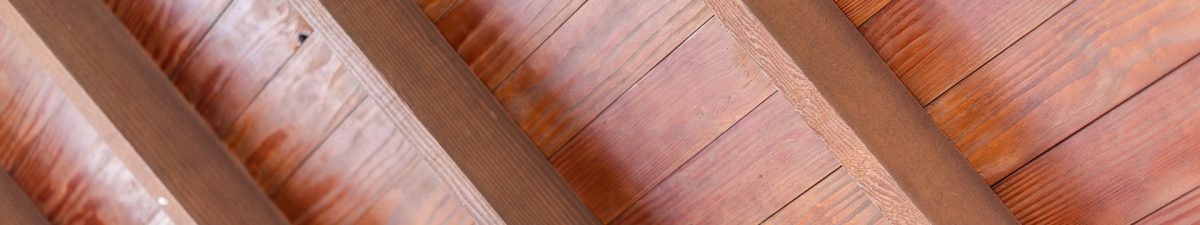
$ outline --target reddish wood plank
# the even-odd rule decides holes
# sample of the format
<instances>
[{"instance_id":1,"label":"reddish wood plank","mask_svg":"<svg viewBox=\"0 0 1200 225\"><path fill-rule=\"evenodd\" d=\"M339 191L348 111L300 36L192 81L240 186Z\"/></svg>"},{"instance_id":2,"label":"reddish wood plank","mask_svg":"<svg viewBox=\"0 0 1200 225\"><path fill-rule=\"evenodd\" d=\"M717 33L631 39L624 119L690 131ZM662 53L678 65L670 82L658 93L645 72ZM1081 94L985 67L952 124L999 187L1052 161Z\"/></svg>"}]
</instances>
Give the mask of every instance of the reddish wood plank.
<instances>
[{"instance_id":1,"label":"reddish wood plank","mask_svg":"<svg viewBox=\"0 0 1200 225\"><path fill-rule=\"evenodd\" d=\"M697 29L712 15L701 0L670 1L664 0L614 0L588 2L535 52L502 84L494 90L495 94L529 136L546 155L550 156L588 123Z\"/></svg>"},{"instance_id":2,"label":"reddish wood plank","mask_svg":"<svg viewBox=\"0 0 1200 225\"><path fill-rule=\"evenodd\" d=\"M801 119L798 113L782 95L777 94L768 99L685 165L656 187L618 217L612 224L751 224L763 221L814 185L840 165L824 145L824 140L808 127Z\"/></svg>"},{"instance_id":3,"label":"reddish wood plank","mask_svg":"<svg viewBox=\"0 0 1200 225\"><path fill-rule=\"evenodd\" d=\"M1189 0L1131 1L1080 0L1070 6L932 103L926 108L942 129L956 144L988 182L993 183L1040 154L1193 56L1200 52L1200 22L1200 6Z\"/></svg>"},{"instance_id":4,"label":"reddish wood plank","mask_svg":"<svg viewBox=\"0 0 1200 225\"><path fill-rule=\"evenodd\" d=\"M437 23L439 30L469 65L471 69L489 88L494 89L518 67L539 46L583 4L584 0L467 0L458 5Z\"/></svg>"},{"instance_id":5,"label":"reddish wood plank","mask_svg":"<svg viewBox=\"0 0 1200 225\"><path fill-rule=\"evenodd\" d=\"M842 169L838 169L814 187L800 196L763 223L771 225L784 224L889 224L878 207L874 205L869 196L860 189L852 177Z\"/></svg>"},{"instance_id":6,"label":"reddish wood plank","mask_svg":"<svg viewBox=\"0 0 1200 225\"><path fill-rule=\"evenodd\" d=\"M250 173L267 192L274 191L333 130L341 123L367 95L360 88L358 82L348 71L319 36L313 36L284 67L232 126L230 131L221 137L234 153L246 166Z\"/></svg>"},{"instance_id":7,"label":"reddish wood plank","mask_svg":"<svg viewBox=\"0 0 1200 225\"><path fill-rule=\"evenodd\" d=\"M769 96L773 90L770 82L750 59L748 53L737 48L730 35L718 21L710 21L628 92L620 98L551 159L557 170L580 197L603 221L609 221L656 185Z\"/></svg>"},{"instance_id":8,"label":"reddish wood plank","mask_svg":"<svg viewBox=\"0 0 1200 225\"><path fill-rule=\"evenodd\" d=\"M432 21L437 21L445 15L449 11L457 5L461 0L413 0L416 2Z\"/></svg>"},{"instance_id":9,"label":"reddish wood plank","mask_svg":"<svg viewBox=\"0 0 1200 225\"><path fill-rule=\"evenodd\" d=\"M17 42L12 30L0 22L0 104L6 107L0 107L0 164L27 193L50 221L57 224L143 224L167 219L166 215L120 160L113 155L108 144L69 101L44 70L43 65L37 62L23 45Z\"/></svg>"},{"instance_id":10,"label":"reddish wood plank","mask_svg":"<svg viewBox=\"0 0 1200 225\"><path fill-rule=\"evenodd\" d=\"M156 61L161 69L169 74L182 66L193 53L198 44L229 4L230 0L103 0L107 5Z\"/></svg>"},{"instance_id":11,"label":"reddish wood plank","mask_svg":"<svg viewBox=\"0 0 1200 225\"><path fill-rule=\"evenodd\" d=\"M1175 200L1171 203L1144 218L1135 224L1195 224L1200 223L1200 191L1193 189L1190 193Z\"/></svg>"},{"instance_id":12,"label":"reddish wood plank","mask_svg":"<svg viewBox=\"0 0 1200 225\"><path fill-rule=\"evenodd\" d=\"M981 0L909 0L890 3L863 25L859 29L893 71L922 104L927 104L943 92L981 66L1072 1L1068 0L1013 0L1003 1Z\"/></svg>"},{"instance_id":13,"label":"reddish wood plank","mask_svg":"<svg viewBox=\"0 0 1200 225\"><path fill-rule=\"evenodd\" d=\"M833 0L839 7L856 26L862 24L877 13L886 5L892 1L890 0Z\"/></svg>"},{"instance_id":14,"label":"reddish wood plank","mask_svg":"<svg viewBox=\"0 0 1200 225\"><path fill-rule=\"evenodd\" d=\"M1130 224L1200 185L1200 153L1200 120L1200 88L1200 60L1193 60L1094 122L997 185L996 191L1022 222L1028 224ZM1191 2L1180 5L1159 5L1168 8L1200 8ZM1196 20L1181 23L1192 24ZM1121 14L1107 14L1114 17Z\"/></svg>"},{"instance_id":15,"label":"reddish wood plank","mask_svg":"<svg viewBox=\"0 0 1200 225\"><path fill-rule=\"evenodd\" d=\"M412 148L414 144L403 138L395 126L373 101L367 101L358 108L293 175L274 197L276 203L295 224L330 224L360 220L374 204L397 186L409 180L430 179L430 177L414 177L409 173L417 166L425 166L418 163L421 159ZM416 205L422 202L403 203L413 209L436 208L435 205ZM446 190L438 190L434 194L446 194ZM407 193L414 195L421 195L426 193Z\"/></svg>"},{"instance_id":16,"label":"reddish wood plank","mask_svg":"<svg viewBox=\"0 0 1200 225\"><path fill-rule=\"evenodd\" d=\"M195 53L174 77L175 85L216 131L220 135L224 135L228 130L228 126L247 106L299 47L301 43L301 35L312 34L311 29L286 0L246 0L234 2L208 34L197 48Z\"/></svg>"}]
</instances>

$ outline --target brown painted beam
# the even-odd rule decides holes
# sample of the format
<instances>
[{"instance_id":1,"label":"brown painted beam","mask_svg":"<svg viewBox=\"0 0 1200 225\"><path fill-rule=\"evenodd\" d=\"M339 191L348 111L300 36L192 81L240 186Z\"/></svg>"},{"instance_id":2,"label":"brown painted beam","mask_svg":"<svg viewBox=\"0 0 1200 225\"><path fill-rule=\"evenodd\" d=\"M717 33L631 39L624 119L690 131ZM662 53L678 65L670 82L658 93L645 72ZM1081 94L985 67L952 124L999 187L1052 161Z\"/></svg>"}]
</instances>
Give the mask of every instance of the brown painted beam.
<instances>
[{"instance_id":1,"label":"brown painted beam","mask_svg":"<svg viewBox=\"0 0 1200 225\"><path fill-rule=\"evenodd\" d=\"M184 224L287 224L286 220L249 178L244 168L230 156L223 145L174 88L165 76L101 1L6 0L0 3L0 11L6 25L16 25L19 37L32 47L36 58L52 70L48 72L70 100L105 137L116 153L153 195L157 195L174 222Z\"/></svg>"},{"instance_id":2,"label":"brown painted beam","mask_svg":"<svg viewBox=\"0 0 1200 225\"><path fill-rule=\"evenodd\" d=\"M409 1L377 0L300 0L294 2L320 35L327 37L331 46L342 57L370 95L397 125L413 145L408 147L417 151L430 163L436 173L480 224L599 224L598 220L555 171L536 147L502 108L498 102L415 4Z\"/></svg>"},{"instance_id":3,"label":"brown painted beam","mask_svg":"<svg viewBox=\"0 0 1200 225\"><path fill-rule=\"evenodd\" d=\"M706 0L722 20L733 32L740 45L754 54L755 59L813 129L823 136L831 149L861 186L881 208L892 224L1017 224L1016 220L950 141L936 126L929 116L834 3L828 0Z\"/></svg>"},{"instance_id":4,"label":"brown painted beam","mask_svg":"<svg viewBox=\"0 0 1200 225\"><path fill-rule=\"evenodd\" d=\"M0 217L7 223L15 224L48 225L50 223L41 211L37 207L27 194L21 189L6 171L0 174Z\"/></svg>"}]
</instances>

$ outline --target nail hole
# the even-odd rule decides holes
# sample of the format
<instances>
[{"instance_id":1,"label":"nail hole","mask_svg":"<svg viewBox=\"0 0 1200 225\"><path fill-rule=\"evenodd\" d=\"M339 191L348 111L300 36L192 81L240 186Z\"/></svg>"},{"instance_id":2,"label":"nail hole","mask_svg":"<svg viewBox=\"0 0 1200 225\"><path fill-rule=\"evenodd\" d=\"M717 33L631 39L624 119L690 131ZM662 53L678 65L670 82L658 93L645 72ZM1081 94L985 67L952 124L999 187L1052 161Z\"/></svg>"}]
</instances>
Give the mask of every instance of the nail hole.
<instances>
[{"instance_id":1,"label":"nail hole","mask_svg":"<svg viewBox=\"0 0 1200 225\"><path fill-rule=\"evenodd\" d=\"M308 39L309 35L310 34L305 33L301 33L300 35L299 33L299 38L300 43L303 43Z\"/></svg>"}]
</instances>

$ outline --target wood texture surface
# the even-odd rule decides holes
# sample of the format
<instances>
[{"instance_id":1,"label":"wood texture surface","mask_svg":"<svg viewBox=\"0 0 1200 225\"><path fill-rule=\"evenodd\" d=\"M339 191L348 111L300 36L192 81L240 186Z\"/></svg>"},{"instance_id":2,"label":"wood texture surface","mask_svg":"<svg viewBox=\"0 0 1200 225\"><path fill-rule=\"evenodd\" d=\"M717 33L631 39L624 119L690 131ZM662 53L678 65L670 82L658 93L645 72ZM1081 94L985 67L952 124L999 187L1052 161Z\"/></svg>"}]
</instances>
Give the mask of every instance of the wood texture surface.
<instances>
[{"instance_id":1,"label":"wood texture surface","mask_svg":"<svg viewBox=\"0 0 1200 225\"><path fill-rule=\"evenodd\" d=\"M843 169L839 168L814 187L807 191L763 223L771 225L782 224L882 224L888 223L880 209L872 203L870 197L862 191L853 178Z\"/></svg>"},{"instance_id":2,"label":"wood texture surface","mask_svg":"<svg viewBox=\"0 0 1200 225\"><path fill-rule=\"evenodd\" d=\"M1014 209L1014 213L1024 224L1130 224L1192 190L1200 185L1200 167L1199 140L1195 138L1200 131L1200 103L1193 101L1200 98L1200 60L1193 60L1116 108L1027 165L996 186L996 191L1007 204ZM1179 9L1183 5L1161 6ZM1107 14L1115 17L1121 14Z\"/></svg>"},{"instance_id":3,"label":"wood texture surface","mask_svg":"<svg viewBox=\"0 0 1200 225\"><path fill-rule=\"evenodd\" d=\"M857 26L862 24L866 21L871 18L884 7L889 4L892 0L834 0L834 1L842 11L851 21L851 22Z\"/></svg>"},{"instance_id":4,"label":"wood texture surface","mask_svg":"<svg viewBox=\"0 0 1200 225\"><path fill-rule=\"evenodd\" d=\"M439 30L489 89L494 89L507 78L553 33L583 4L585 0L467 0L458 5L437 22Z\"/></svg>"},{"instance_id":5,"label":"wood texture surface","mask_svg":"<svg viewBox=\"0 0 1200 225\"><path fill-rule=\"evenodd\" d=\"M50 223L25 192L18 186L10 175L7 172L0 175L0 205L0 214L6 221L19 224L40 225L49 225Z\"/></svg>"},{"instance_id":6,"label":"wood texture surface","mask_svg":"<svg viewBox=\"0 0 1200 225\"><path fill-rule=\"evenodd\" d=\"M1200 223L1200 192L1193 189L1190 193L1179 198L1153 213L1134 224L1193 224Z\"/></svg>"},{"instance_id":7,"label":"wood texture surface","mask_svg":"<svg viewBox=\"0 0 1200 225\"><path fill-rule=\"evenodd\" d=\"M561 179L529 140L508 117L500 106L437 31L435 27L414 3L374 0L316 2L309 0L294 2L316 29L322 31L336 53L347 61L351 70L371 96L433 168L435 172L463 204L479 224L594 224L598 222Z\"/></svg>"},{"instance_id":8,"label":"wood texture surface","mask_svg":"<svg viewBox=\"0 0 1200 225\"><path fill-rule=\"evenodd\" d=\"M799 115L783 96L774 94L728 131L639 200L616 219L612 224L751 224L760 223L810 188L840 165L830 152L826 149L822 139L801 120Z\"/></svg>"},{"instance_id":9,"label":"wood texture surface","mask_svg":"<svg viewBox=\"0 0 1200 225\"><path fill-rule=\"evenodd\" d=\"M158 64L161 69L169 75L180 68L192 54L201 40L229 5L232 0L103 0L110 9L141 44L144 48Z\"/></svg>"},{"instance_id":10,"label":"wood texture surface","mask_svg":"<svg viewBox=\"0 0 1200 225\"><path fill-rule=\"evenodd\" d=\"M72 102L94 101L97 111L85 114L88 122L109 122L141 157L178 201L199 224L279 224L286 223L262 193L256 190L239 165L229 157L214 135L206 129L202 122L171 87L170 83L128 33L123 31L119 22L101 2L83 2L73 3L19 0L10 2L61 64L65 74L51 76L59 83L71 83L79 86L86 94L68 95Z\"/></svg>"},{"instance_id":11,"label":"wood texture surface","mask_svg":"<svg viewBox=\"0 0 1200 225\"><path fill-rule=\"evenodd\" d=\"M765 99L773 90L770 82L750 59L748 53L740 51L720 22L711 21L657 67L597 118L551 159L552 163L580 197L602 221L610 221L715 139Z\"/></svg>"},{"instance_id":12,"label":"wood texture surface","mask_svg":"<svg viewBox=\"0 0 1200 225\"><path fill-rule=\"evenodd\" d=\"M1200 52L1200 22L1200 6L1191 1L1168 0L1162 1L1109 1L1088 0L1075 2L928 106L927 110L988 182L994 183L1122 102L1140 90Z\"/></svg>"},{"instance_id":13,"label":"wood texture surface","mask_svg":"<svg viewBox=\"0 0 1200 225\"><path fill-rule=\"evenodd\" d=\"M176 87L213 128L223 137L229 130L228 126L240 115L263 88L277 73L285 62L294 54L301 44L301 35L308 35L312 33L311 29L286 0L242 0L233 2L196 49L194 54L174 77L173 81Z\"/></svg>"},{"instance_id":14,"label":"wood texture surface","mask_svg":"<svg viewBox=\"0 0 1200 225\"><path fill-rule=\"evenodd\" d=\"M456 7L458 3L463 0L414 0L427 15L431 21L437 21L445 15L451 9Z\"/></svg>"},{"instance_id":15,"label":"wood texture surface","mask_svg":"<svg viewBox=\"0 0 1200 225\"><path fill-rule=\"evenodd\" d=\"M359 88L359 84L320 36L311 36L295 56L290 59L272 80L240 116L228 132L220 136L237 158L244 163L250 173L269 194L277 189L333 131L365 98L365 93Z\"/></svg>"},{"instance_id":16,"label":"wood texture surface","mask_svg":"<svg viewBox=\"0 0 1200 225\"><path fill-rule=\"evenodd\" d=\"M805 119L826 141L847 169L881 208L890 221L897 224L915 224L926 223L955 224L978 223L1015 224L1016 220L935 125L912 96L879 58L834 3L819 0L788 2L725 0L709 0L709 4L731 29L741 45L754 53L758 62L793 105L803 113Z\"/></svg>"},{"instance_id":17,"label":"wood texture surface","mask_svg":"<svg viewBox=\"0 0 1200 225\"><path fill-rule=\"evenodd\" d=\"M701 0L670 1L666 0L614 0L610 1L591 1L584 5L512 74L494 91L496 96L540 149L548 156L552 155L616 99L703 24L712 15Z\"/></svg>"},{"instance_id":18,"label":"wood texture surface","mask_svg":"<svg viewBox=\"0 0 1200 225\"><path fill-rule=\"evenodd\" d=\"M909 90L923 104L927 104L939 95L1001 52L1068 4L1073 0L1011 0L1003 1L981 0L911 0L892 2L859 28L861 32Z\"/></svg>"}]
</instances>

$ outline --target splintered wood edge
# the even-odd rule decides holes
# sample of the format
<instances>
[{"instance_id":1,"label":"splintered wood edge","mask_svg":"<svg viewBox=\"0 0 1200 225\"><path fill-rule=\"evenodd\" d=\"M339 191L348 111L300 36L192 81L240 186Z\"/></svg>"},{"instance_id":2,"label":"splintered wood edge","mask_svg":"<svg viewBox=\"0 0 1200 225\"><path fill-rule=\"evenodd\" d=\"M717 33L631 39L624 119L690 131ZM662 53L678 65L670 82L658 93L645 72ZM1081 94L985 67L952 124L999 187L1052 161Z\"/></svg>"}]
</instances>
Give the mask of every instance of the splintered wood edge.
<instances>
[{"instance_id":1,"label":"splintered wood edge","mask_svg":"<svg viewBox=\"0 0 1200 225\"><path fill-rule=\"evenodd\" d=\"M753 53L755 59L812 128L820 134L837 157L893 224L1019 224L1014 217L912 96L834 3L828 0L769 1L765 0L705 0L731 30L741 47Z\"/></svg>"},{"instance_id":2,"label":"splintered wood edge","mask_svg":"<svg viewBox=\"0 0 1200 225\"><path fill-rule=\"evenodd\" d=\"M364 0L292 0L293 4L334 50L371 96L405 136L476 221L481 224L601 224L557 173L536 147L509 116L427 18L412 1Z\"/></svg>"},{"instance_id":3,"label":"splintered wood edge","mask_svg":"<svg viewBox=\"0 0 1200 225\"><path fill-rule=\"evenodd\" d=\"M175 224L198 224L200 220L206 224L287 224L286 220L250 179L244 168L224 149L223 145L188 105L149 57L100 1L67 2L30 0L2 0L0 4L0 16L46 71L71 102L104 139L115 154L153 198L165 200L164 210ZM163 116L146 118L136 110L146 111ZM106 46L102 54L87 46ZM196 162L197 167L183 166L181 162ZM84 25L98 29L74 29ZM121 85L124 81L132 82L132 86Z\"/></svg>"}]
</instances>

